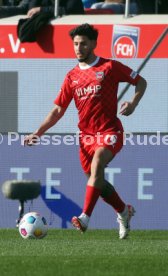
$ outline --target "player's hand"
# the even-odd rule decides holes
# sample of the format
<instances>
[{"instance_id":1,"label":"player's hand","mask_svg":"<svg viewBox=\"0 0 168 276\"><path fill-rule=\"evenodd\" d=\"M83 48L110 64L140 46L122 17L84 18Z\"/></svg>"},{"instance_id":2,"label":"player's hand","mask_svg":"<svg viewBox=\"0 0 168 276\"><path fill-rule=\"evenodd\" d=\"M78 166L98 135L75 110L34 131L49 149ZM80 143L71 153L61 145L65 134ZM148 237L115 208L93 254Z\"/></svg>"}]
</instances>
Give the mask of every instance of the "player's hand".
<instances>
[{"instance_id":1,"label":"player's hand","mask_svg":"<svg viewBox=\"0 0 168 276\"><path fill-rule=\"evenodd\" d=\"M130 102L126 102L122 103L120 108L120 112L119 112L121 115L128 116L133 113L133 112L135 108L135 106Z\"/></svg>"},{"instance_id":2,"label":"player's hand","mask_svg":"<svg viewBox=\"0 0 168 276\"><path fill-rule=\"evenodd\" d=\"M25 145L32 146L34 145L37 144L38 141L39 143L39 136L34 134L30 134L30 135L25 136L24 141L24 147Z\"/></svg>"}]
</instances>

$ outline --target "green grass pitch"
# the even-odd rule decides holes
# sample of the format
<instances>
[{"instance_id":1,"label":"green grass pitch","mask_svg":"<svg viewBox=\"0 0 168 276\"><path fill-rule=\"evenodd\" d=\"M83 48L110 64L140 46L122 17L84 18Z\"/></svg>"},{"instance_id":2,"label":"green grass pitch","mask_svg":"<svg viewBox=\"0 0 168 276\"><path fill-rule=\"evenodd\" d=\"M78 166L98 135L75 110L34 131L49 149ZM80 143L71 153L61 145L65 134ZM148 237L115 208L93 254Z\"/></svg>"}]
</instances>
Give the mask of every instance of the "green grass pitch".
<instances>
[{"instance_id":1,"label":"green grass pitch","mask_svg":"<svg viewBox=\"0 0 168 276\"><path fill-rule=\"evenodd\" d=\"M86 276L108 276L116 276L120 275L125 276L138 276L142 275L147 276L157 276L168 275L168 231L131 231L129 238L125 240L119 240L117 230L88 230L84 235L75 230L49 230L47 235L44 239L38 240L24 240L19 234L17 229L0 229L0 275L23 276L21 275L30 276L38 275L57 276L61 275L64 276Z\"/></svg>"}]
</instances>

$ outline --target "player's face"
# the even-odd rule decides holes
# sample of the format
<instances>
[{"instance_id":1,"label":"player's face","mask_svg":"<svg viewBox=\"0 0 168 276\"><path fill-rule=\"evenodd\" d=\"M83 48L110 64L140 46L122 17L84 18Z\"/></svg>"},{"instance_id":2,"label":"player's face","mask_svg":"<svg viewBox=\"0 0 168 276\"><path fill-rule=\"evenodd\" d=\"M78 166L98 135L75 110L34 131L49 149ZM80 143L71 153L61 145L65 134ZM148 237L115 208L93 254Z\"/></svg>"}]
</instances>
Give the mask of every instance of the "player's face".
<instances>
[{"instance_id":1,"label":"player's face","mask_svg":"<svg viewBox=\"0 0 168 276\"><path fill-rule=\"evenodd\" d=\"M79 35L75 36L73 41L74 45L74 49L76 56L80 63L81 62L89 62L94 54L93 52L96 46L96 41L92 40L85 36L77 36Z\"/></svg>"}]
</instances>

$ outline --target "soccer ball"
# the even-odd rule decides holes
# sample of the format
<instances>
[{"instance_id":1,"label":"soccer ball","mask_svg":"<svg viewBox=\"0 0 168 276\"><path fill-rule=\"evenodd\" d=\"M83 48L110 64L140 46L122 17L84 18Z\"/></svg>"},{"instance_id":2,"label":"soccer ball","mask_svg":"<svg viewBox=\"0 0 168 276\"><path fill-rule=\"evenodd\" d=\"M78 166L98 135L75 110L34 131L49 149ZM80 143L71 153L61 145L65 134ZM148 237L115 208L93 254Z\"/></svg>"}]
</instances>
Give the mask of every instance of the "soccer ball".
<instances>
[{"instance_id":1,"label":"soccer ball","mask_svg":"<svg viewBox=\"0 0 168 276\"><path fill-rule=\"evenodd\" d=\"M47 225L46 219L36 212L29 212L23 216L19 224L19 232L21 236L25 239L33 238L36 239L40 239L46 236L48 228Z\"/></svg>"}]
</instances>

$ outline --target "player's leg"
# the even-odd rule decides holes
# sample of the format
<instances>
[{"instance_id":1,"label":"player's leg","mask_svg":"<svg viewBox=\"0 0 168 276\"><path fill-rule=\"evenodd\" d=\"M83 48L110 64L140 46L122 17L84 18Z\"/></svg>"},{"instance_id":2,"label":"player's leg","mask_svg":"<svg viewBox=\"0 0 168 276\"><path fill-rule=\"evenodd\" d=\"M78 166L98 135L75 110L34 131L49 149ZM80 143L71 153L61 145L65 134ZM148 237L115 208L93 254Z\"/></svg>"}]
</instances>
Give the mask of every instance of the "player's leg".
<instances>
[{"instance_id":1,"label":"player's leg","mask_svg":"<svg viewBox=\"0 0 168 276\"><path fill-rule=\"evenodd\" d=\"M104 201L110 205L116 210L118 218L117 220L119 224L119 235L120 239L126 238L130 229L130 220L131 218L134 214L134 208L130 205L126 205L122 200L112 185L105 180L105 184L102 191L101 196L104 200ZM121 132L112 132L114 133L105 134L104 137L104 146L107 146L110 151L112 151L114 157L119 151L120 151L123 145L123 133Z\"/></svg>"},{"instance_id":2,"label":"player's leg","mask_svg":"<svg viewBox=\"0 0 168 276\"><path fill-rule=\"evenodd\" d=\"M102 192L104 185L104 169L109 162L113 159L113 155L111 151L109 151L109 149L103 147L99 147L95 152L91 165L91 172L87 182L85 200L83 210L83 212L89 216L91 216L93 210L98 198Z\"/></svg>"},{"instance_id":3,"label":"player's leg","mask_svg":"<svg viewBox=\"0 0 168 276\"><path fill-rule=\"evenodd\" d=\"M124 210L126 205L125 202L124 202L116 191L113 185L108 182L108 181L104 179L104 185L100 196L106 203L112 206L117 213L122 213Z\"/></svg>"},{"instance_id":4,"label":"player's leg","mask_svg":"<svg viewBox=\"0 0 168 276\"><path fill-rule=\"evenodd\" d=\"M92 213L98 199L102 191L104 184L104 169L109 162L113 159L113 155L111 151L108 149L104 147L99 147L95 152L91 163L90 174L90 176L87 183L84 203L83 210L82 214L78 217L73 217L72 219L72 223L75 227L83 232L86 230L89 222L89 219Z\"/></svg>"},{"instance_id":5,"label":"player's leg","mask_svg":"<svg viewBox=\"0 0 168 276\"><path fill-rule=\"evenodd\" d=\"M113 186L108 181L104 179L104 185L100 195L105 202L114 208L114 209L117 213L117 220L119 224L119 238L122 239L126 238L127 237L130 230L130 221L135 212L134 208L130 205L125 204L118 194ZM86 224L88 227L89 220L89 216L85 214L85 212L83 209L83 213L77 218L76 216L76 220L79 221L81 220L81 226L83 221L84 223L82 232L83 231L85 231L87 229ZM90 178L90 174L86 174L88 178Z\"/></svg>"},{"instance_id":6,"label":"player's leg","mask_svg":"<svg viewBox=\"0 0 168 276\"><path fill-rule=\"evenodd\" d=\"M112 185L106 180L104 180L105 185L104 186L101 195L100 195L106 203L112 206L117 213L117 220L119 224L119 238L122 239L126 238L127 237L130 230L130 221L135 212L134 207L130 205L125 204L116 191Z\"/></svg>"},{"instance_id":7,"label":"player's leg","mask_svg":"<svg viewBox=\"0 0 168 276\"><path fill-rule=\"evenodd\" d=\"M135 212L134 208L130 205L125 204L119 195L116 191L112 184L111 184L106 180L104 178L104 183L103 188L100 195L105 202L111 206L112 206L115 211L116 211L118 218L117 220L119 224L119 235L120 239L123 239L127 237L130 230L130 221ZM79 218L80 220L85 222L85 225L88 225L89 220L89 216L86 215L83 210L83 212ZM90 174L86 174L86 175L88 179L92 176ZM83 228L86 229L86 228L87 227Z\"/></svg>"},{"instance_id":8,"label":"player's leg","mask_svg":"<svg viewBox=\"0 0 168 276\"><path fill-rule=\"evenodd\" d=\"M121 239L125 238L128 234L130 226L130 220L134 212L133 207L124 203L115 190L113 186L104 179L104 169L106 165L111 161L116 154L122 147L123 141L123 137L122 133L116 133L108 136L108 138L112 143L111 147L108 143L108 150L105 145L106 151L102 150L105 154L105 159L103 153L101 159L99 159L99 154L95 154L92 161L93 152L93 148L87 146L81 141L81 146L80 157L83 168L85 172L89 179L88 184L86 188L86 193L84 206L82 214L78 217L73 217L72 224L78 229L84 232L87 228L89 221L90 216L96 203L99 196L103 198L105 202L112 206L116 211L118 215L119 229L119 236ZM105 152L108 152L107 156ZM100 168L103 167L103 170ZM99 151L96 152L99 153Z\"/></svg>"},{"instance_id":9,"label":"player's leg","mask_svg":"<svg viewBox=\"0 0 168 276\"><path fill-rule=\"evenodd\" d=\"M100 195L103 200L107 203L112 206L117 213L122 213L124 210L126 205L123 201L119 195L116 191L113 185L109 183L106 179L104 179L104 183L103 188ZM86 177L89 179L91 175L90 174L86 174Z\"/></svg>"},{"instance_id":10,"label":"player's leg","mask_svg":"<svg viewBox=\"0 0 168 276\"><path fill-rule=\"evenodd\" d=\"M113 185L108 182L108 181L104 179L104 185L102 190L100 196L106 203L113 207L113 208L116 212L118 217L117 220L119 224L119 235L120 239L123 239L127 237L130 230L130 221L135 212L134 208L130 205L125 204L119 195L116 191ZM90 174L86 174L87 177L90 178ZM81 218L83 215L82 213ZM87 221L86 221L87 223L89 222Z\"/></svg>"}]
</instances>

